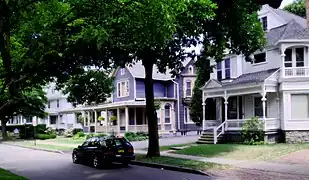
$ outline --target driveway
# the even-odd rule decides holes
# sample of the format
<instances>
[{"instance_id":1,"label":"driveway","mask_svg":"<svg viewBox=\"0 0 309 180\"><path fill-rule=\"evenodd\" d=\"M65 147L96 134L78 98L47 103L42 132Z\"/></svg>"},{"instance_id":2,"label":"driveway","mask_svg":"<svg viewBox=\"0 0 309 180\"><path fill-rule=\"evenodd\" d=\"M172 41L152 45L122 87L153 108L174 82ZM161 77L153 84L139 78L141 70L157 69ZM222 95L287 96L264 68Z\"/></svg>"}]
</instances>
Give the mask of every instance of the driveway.
<instances>
[{"instance_id":1,"label":"driveway","mask_svg":"<svg viewBox=\"0 0 309 180\"><path fill-rule=\"evenodd\" d=\"M35 150L0 144L0 167L11 171L17 174L28 178L31 180L65 180L69 179L84 180L93 180L97 179L114 180L137 180L135 179L152 180L164 179L173 180L204 180L211 179L210 177L197 175L151 168L136 166L131 166L128 168L122 168L117 165L108 169L96 169L83 165L73 164L69 154L58 154Z\"/></svg>"}]
</instances>

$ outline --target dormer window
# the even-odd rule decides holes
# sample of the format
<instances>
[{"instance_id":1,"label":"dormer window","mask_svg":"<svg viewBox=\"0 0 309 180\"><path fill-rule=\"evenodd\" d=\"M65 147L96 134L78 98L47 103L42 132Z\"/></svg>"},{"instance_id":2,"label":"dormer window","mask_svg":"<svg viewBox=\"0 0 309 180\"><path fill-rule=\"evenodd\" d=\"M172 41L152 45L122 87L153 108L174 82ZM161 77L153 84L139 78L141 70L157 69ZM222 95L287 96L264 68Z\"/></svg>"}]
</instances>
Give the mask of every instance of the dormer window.
<instances>
[{"instance_id":1,"label":"dormer window","mask_svg":"<svg viewBox=\"0 0 309 180\"><path fill-rule=\"evenodd\" d=\"M266 62L266 52L262 53L256 54L254 56L254 62L252 63L257 64L261 63Z\"/></svg>"},{"instance_id":2,"label":"dormer window","mask_svg":"<svg viewBox=\"0 0 309 180\"><path fill-rule=\"evenodd\" d=\"M222 80L222 62L221 61L217 63L217 78L219 81Z\"/></svg>"},{"instance_id":3,"label":"dormer window","mask_svg":"<svg viewBox=\"0 0 309 180\"><path fill-rule=\"evenodd\" d=\"M264 31L267 31L268 28L267 23L267 16L261 18L262 26Z\"/></svg>"},{"instance_id":4,"label":"dormer window","mask_svg":"<svg viewBox=\"0 0 309 180\"><path fill-rule=\"evenodd\" d=\"M191 64L188 69L188 73L190 74L194 74L193 66Z\"/></svg>"},{"instance_id":5,"label":"dormer window","mask_svg":"<svg viewBox=\"0 0 309 180\"><path fill-rule=\"evenodd\" d=\"M122 68L120 70L121 75L124 75L125 74L125 70L126 69Z\"/></svg>"}]
</instances>

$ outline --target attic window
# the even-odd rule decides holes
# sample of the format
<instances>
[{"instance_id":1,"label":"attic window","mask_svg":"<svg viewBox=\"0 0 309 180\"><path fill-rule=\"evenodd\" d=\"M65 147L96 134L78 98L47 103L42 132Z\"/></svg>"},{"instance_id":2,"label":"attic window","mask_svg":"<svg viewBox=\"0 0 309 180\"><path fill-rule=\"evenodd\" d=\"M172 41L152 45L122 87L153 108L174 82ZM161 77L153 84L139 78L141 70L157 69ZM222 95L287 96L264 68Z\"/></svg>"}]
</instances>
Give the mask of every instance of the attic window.
<instances>
[{"instance_id":1,"label":"attic window","mask_svg":"<svg viewBox=\"0 0 309 180\"><path fill-rule=\"evenodd\" d=\"M193 66L191 64L188 69L189 74L193 74L194 70L193 72Z\"/></svg>"},{"instance_id":2,"label":"attic window","mask_svg":"<svg viewBox=\"0 0 309 180\"><path fill-rule=\"evenodd\" d=\"M264 31L267 31L268 28L267 23L267 16L261 18L262 26Z\"/></svg>"},{"instance_id":3,"label":"attic window","mask_svg":"<svg viewBox=\"0 0 309 180\"><path fill-rule=\"evenodd\" d=\"M266 62L266 53L265 52L263 53L255 54L254 57L254 62L252 63L256 64Z\"/></svg>"},{"instance_id":4,"label":"attic window","mask_svg":"<svg viewBox=\"0 0 309 180\"><path fill-rule=\"evenodd\" d=\"M122 68L120 70L121 75L124 75L125 74L125 70L126 69Z\"/></svg>"}]
</instances>

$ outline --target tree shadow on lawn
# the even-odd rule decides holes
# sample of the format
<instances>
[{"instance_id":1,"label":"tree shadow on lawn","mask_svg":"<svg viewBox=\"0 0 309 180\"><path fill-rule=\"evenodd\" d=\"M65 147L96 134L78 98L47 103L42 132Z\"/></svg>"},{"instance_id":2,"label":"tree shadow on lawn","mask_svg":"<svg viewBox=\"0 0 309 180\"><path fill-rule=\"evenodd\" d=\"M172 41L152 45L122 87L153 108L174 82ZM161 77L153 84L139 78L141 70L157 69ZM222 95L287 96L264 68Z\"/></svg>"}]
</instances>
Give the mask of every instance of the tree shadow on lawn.
<instances>
[{"instance_id":1,"label":"tree shadow on lawn","mask_svg":"<svg viewBox=\"0 0 309 180\"><path fill-rule=\"evenodd\" d=\"M203 145L199 145L191 146L191 147L180 150L175 151L175 153L180 154L193 155L197 156L212 157L217 157L223 155L239 150L241 147L242 145L243 147L246 145L234 144L201 144Z\"/></svg>"}]
</instances>

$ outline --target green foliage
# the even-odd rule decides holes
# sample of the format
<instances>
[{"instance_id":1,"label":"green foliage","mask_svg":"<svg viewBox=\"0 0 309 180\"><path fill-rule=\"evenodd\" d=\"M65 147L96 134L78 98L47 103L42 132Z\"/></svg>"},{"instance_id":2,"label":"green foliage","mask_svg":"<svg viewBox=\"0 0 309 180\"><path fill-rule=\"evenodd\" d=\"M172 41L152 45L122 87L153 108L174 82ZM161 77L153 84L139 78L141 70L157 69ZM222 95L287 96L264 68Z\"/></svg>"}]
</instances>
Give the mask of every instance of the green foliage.
<instances>
[{"instance_id":1,"label":"green foliage","mask_svg":"<svg viewBox=\"0 0 309 180\"><path fill-rule=\"evenodd\" d=\"M83 126L84 122L84 119L82 115L80 115L82 114L78 115L77 120L77 122L82 124Z\"/></svg>"},{"instance_id":2,"label":"green foliage","mask_svg":"<svg viewBox=\"0 0 309 180\"><path fill-rule=\"evenodd\" d=\"M100 116L98 117L98 121L104 121L106 119L104 117Z\"/></svg>"},{"instance_id":3,"label":"green foliage","mask_svg":"<svg viewBox=\"0 0 309 180\"><path fill-rule=\"evenodd\" d=\"M148 134L143 132L136 132L138 133L130 132L126 132L124 136L128 141L140 141L148 139Z\"/></svg>"},{"instance_id":4,"label":"green foliage","mask_svg":"<svg viewBox=\"0 0 309 180\"><path fill-rule=\"evenodd\" d=\"M93 133L89 133L91 134L87 134L86 139L88 139L94 137L106 137L107 135L103 133L95 133L97 134Z\"/></svg>"},{"instance_id":5,"label":"green foliage","mask_svg":"<svg viewBox=\"0 0 309 180\"><path fill-rule=\"evenodd\" d=\"M55 139L56 138L56 134L54 133L52 134L37 134L36 137L37 139L42 140L51 139Z\"/></svg>"},{"instance_id":6,"label":"green foliage","mask_svg":"<svg viewBox=\"0 0 309 180\"><path fill-rule=\"evenodd\" d=\"M246 144L252 145L256 145L263 144L264 139L264 135L263 126L264 125L263 121L259 120L259 118L257 117L253 117L249 120L248 120L243 124L241 133L242 137L242 141Z\"/></svg>"},{"instance_id":7,"label":"green foliage","mask_svg":"<svg viewBox=\"0 0 309 180\"><path fill-rule=\"evenodd\" d=\"M83 130L78 128L69 128L71 129L66 129L64 132L64 136L67 137L72 137L78 133L81 132L83 132Z\"/></svg>"},{"instance_id":8,"label":"green foliage","mask_svg":"<svg viewBox=\"0 0 309 180\"><path fill-rule=\"evenodd\" d=\"M202 98L202 91L199 89L209 80L210 76L211 71L212 73L212 68L210 65L210 60L208 59L206 59L202 56L197 60L196 65L196 73L197 75L196 80L194 85L193 94L190 106L190 116L193 122L194 122L200 125L202 124L203 113ZM207 115L210 111L209 112L206 105L206 107L205 112L207 117Z\"/></svg>"},{"instance_id":9,"label":"green foliage","mask_svg":"<svg viewBox=\"0 0 309 180\"><path fill-rule=\"evenodd\" d=\"M117 121L117 117L114 115L113 114L110 118L110 121Z\"/></svg>"},{"instance_id":10,"label":"green foliage","mask_svg":"<svg viewBox=\"0 0 309 180\"><path fill-rule=\"evenodd\" d=\"M305 5L306 1L304 0L295 0L293 3L289 4L284 7L284 10L288 11L301 17L306 18L306 3Z\"/></svg>"},{"instance_id":11,"label":"green foliage","mask_svg":"<svg viewBox=\"0 0 309 180\"><path fill-rule=\"evenodd\" d=\"M159 110L161 106L161 102L159 100L155 100L154 103L154 108L155 110Z\"/></svg>"},{"instance_id":12,"label":"green foliage","mask_svg":"<svg viewBox=\"0 0 309 180\"><path fill-rule=\"evenodd\" d=\"M79 132L73 136L72 139L76 140L77 139L85 138L86 136L87 135L83 132Z\"/></svg>"}]
</instances>

